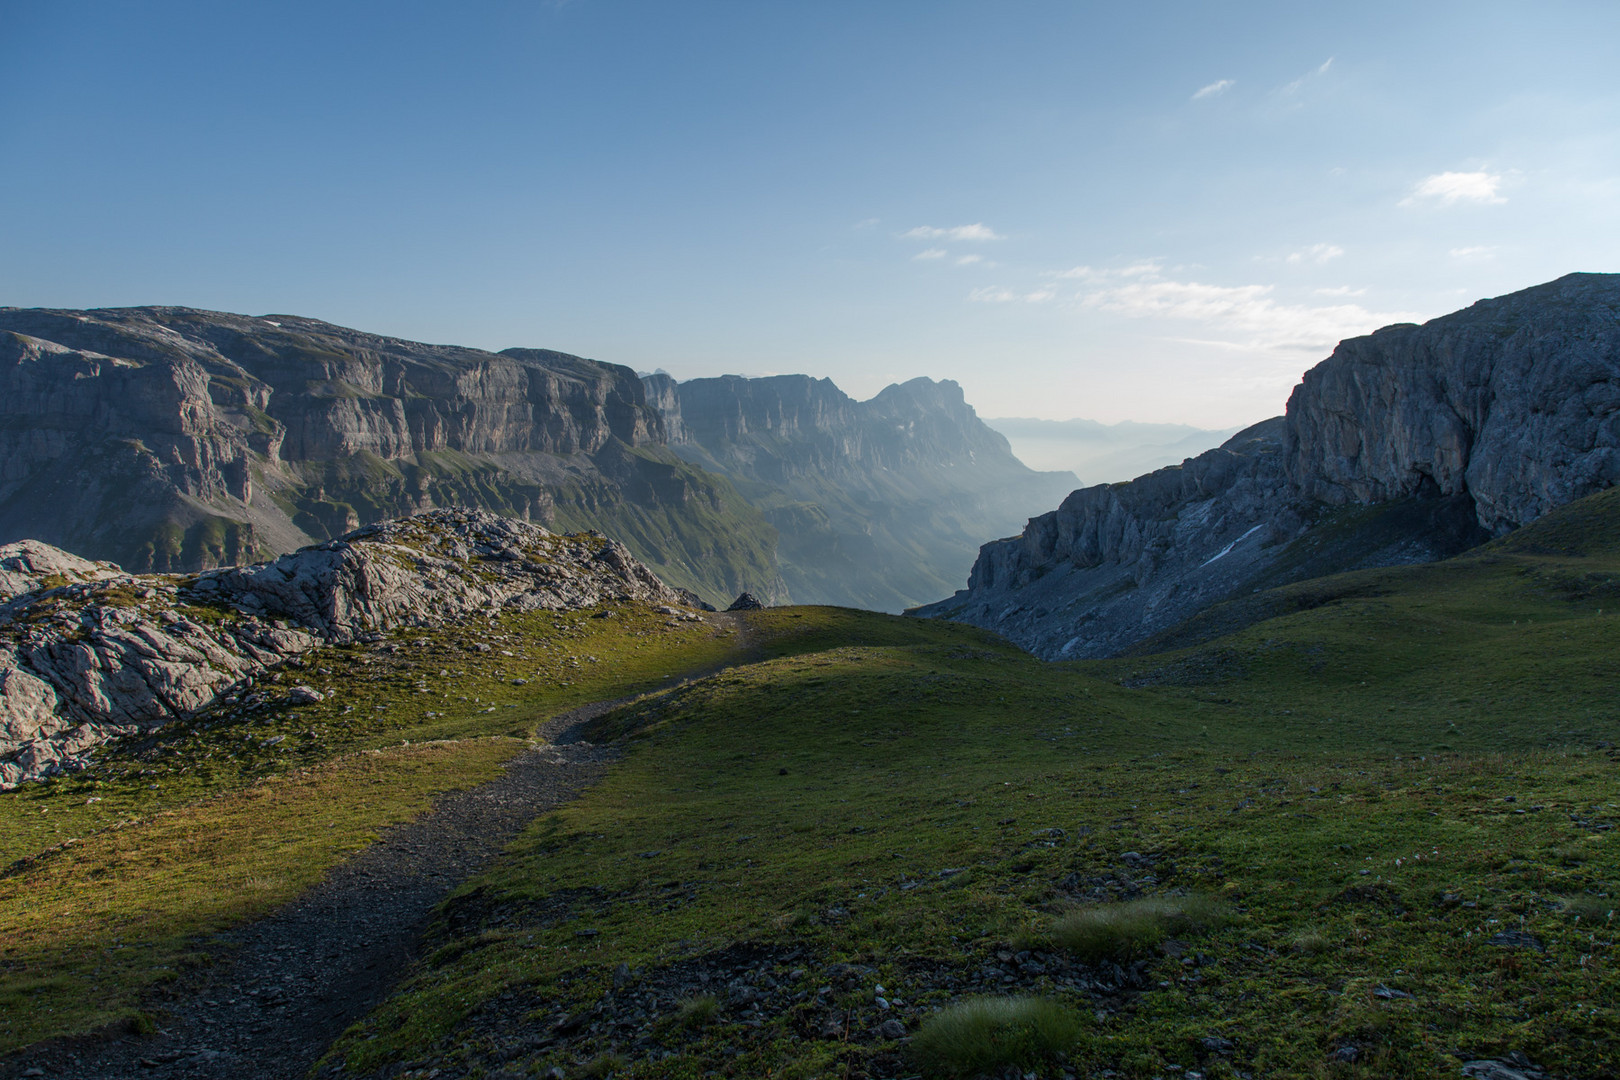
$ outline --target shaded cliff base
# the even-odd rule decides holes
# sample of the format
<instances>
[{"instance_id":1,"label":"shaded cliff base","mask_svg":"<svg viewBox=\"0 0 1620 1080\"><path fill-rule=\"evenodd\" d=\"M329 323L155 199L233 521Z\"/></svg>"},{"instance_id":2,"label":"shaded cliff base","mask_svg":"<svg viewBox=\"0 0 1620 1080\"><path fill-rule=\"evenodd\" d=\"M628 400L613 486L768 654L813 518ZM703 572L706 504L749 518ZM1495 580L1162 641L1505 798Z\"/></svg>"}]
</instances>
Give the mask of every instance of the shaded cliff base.
<instances>
[{"instance_id":1,"label":"shaded cliff base","mask_svg":"<svg viewBox=\"0 0 1620 1080\"><path fill-rule=\"evenodd\" d=\"M1033 646L1030 651L1049 660L1157 652L1209 639L1291 609L1272 589L1356 570L1427 563L1461 554L1490 539L1475 521L1469 500L1454 498L1411 498L1373 506L1292 508L1284 524L1299 531L1293 538L1277 542L1265 529L1220 544L1217 538L1179 552L1183 566L1170 574L1160 562L1144 587L1131 567L1057 568L1008 588L967 591L910 613L991 626Z\"/></svg>"}]
</instances>

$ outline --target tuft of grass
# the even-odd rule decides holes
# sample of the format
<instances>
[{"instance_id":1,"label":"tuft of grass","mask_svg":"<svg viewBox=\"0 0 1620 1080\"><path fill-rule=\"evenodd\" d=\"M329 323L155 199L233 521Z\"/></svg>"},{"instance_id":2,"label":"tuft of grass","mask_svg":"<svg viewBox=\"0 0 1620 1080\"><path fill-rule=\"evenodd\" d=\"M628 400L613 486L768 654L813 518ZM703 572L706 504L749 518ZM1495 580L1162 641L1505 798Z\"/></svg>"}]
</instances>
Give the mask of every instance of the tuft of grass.
<instances>
[{"instance_id":1,"label":"tuft of grass","mask_svg":"<svg viewBox=\"0 0 1620 1080\"><path fill-rule=\"evenodd\" d=\"M1057 943L1084 961L1120 959L1142 954L1175 933L1197 930L1218 923L1223 916L1217 901L1201 896L1175 897L1153 897L1077 909L1059 918L1052 928Z\"/></svg>"},{"instance_id":2,"label":"tuft of grass","mask_svg":"<svg viewBox=\"0 0 1620 1080\"><path fill-rule=\"evenodd\" d=\"M910 1047L918 1065L933 1076L967 1077L1010 1066L1033 1067L1076 1046L1082 1025L1077 1013L1053 1001L1037 997L984 997L958 1002L935 1013L922 1024Z\"/></svg>"},{"instance_id":3,"label":"tuft of grass","mask_svg":"<svg viewBox=\"0 0 1620 1080\"><path fill-rule=\"evenodd\" d=\"M624 1072L630 1065L629 1060L622 1054L611 1052L596 1055L581 1068L579 1075L590 1080L604 1080Z\"/></svg>"},{"instance_id":4,"label":"tuft of grass","mask_svg":"<svg viewBox=\"0 0 1620 1080\"><path fill-rule=\"evenodd\" d=\"M1614 898L1584 894L1567 899L1564 903L1564 911L1581 922L1595 924L1614 924L1616 912L1620 905Z\"/></svg>"},{"instance_id":5,"label":"tuft of grass","mask_svg":"<svg viewBox=\"0 0 1620 1080\"><path fill-rule=\"evenodd\" d=\"M683 1000L679 1005L674 1020L680 1027L690 1030L702 1028L711 1022L718 1013L719 1003L714 995L700 995Z\"/></svg>"}]
</instances>

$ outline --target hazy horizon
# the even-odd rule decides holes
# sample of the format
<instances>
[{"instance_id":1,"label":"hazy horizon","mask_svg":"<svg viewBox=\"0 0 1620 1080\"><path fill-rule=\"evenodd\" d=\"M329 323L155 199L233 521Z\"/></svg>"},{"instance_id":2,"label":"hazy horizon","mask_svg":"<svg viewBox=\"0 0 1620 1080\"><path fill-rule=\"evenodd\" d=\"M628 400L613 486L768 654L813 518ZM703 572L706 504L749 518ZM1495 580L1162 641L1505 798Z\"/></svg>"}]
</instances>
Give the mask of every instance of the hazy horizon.
<instances>
[{"instance_id":1,"label":"hazy horizon","mask_svg":"<svg viewBox=\"0 0 1620 1080\"><path fill-rule=\"evenodd\" d=\"M1078 477L1081 487L1131 480L1162 467L1178 464L1222 443L1240 428L1203 429L1187 425L1121 421L1109 425L1085 418L1058 419L981 417L984 423L1007 438L1016 457L1031 469L1070 471Z\"/></svg>"},{"instance_id":2,"label":"hazy horizon","mask_svg":"<svg viewBox=\"0 0 1620 1080\"><path fill-rule=\"evenodd\" d=\"M1612 271L1620 241L1620 91L1611 74L1620 7L1593 3L1372 3L1345 8L1161 3L1114 9L1044 0L1010 4L636 5L606 0L478 5L286 3L269 19L257 9L160 0L137 6L0 4L9 62L0 73L0 149L13 164L0 179L0 304L70 308L170 304L257 314L282 311L417 341L549 348L689 378L733 372L818 374L860 398L916 376L957 380L982 415L1176 422L1223 430L1280 412L1291 387L1340 340L1394 321L1424 320L1573 271Z\"/></svg>"}]
</instances>

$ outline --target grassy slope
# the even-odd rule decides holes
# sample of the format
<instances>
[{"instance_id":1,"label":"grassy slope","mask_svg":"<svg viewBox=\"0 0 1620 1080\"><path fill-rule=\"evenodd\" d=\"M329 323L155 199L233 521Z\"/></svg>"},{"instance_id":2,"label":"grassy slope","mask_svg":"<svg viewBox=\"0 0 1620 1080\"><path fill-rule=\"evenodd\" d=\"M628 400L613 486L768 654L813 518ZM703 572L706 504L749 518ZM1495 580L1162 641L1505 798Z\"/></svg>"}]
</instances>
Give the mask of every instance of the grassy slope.
<instances>
[{"instance_id":1,"label":"grassy slope","mask_svg":"<svg viewBox=\"0 0 1620 1080\"><path fill-rule=\"evenodd\" d=\"M590 613L510 615L396 635L383 645L321 650L261 685L307 683L338 694L319 705L209 714L114 756L93 772L0 794L0 933L0 1051L132 1016L144 996L207 958L207 934L272 909L312 883L332 864L375 839L379 830L421 812L434 794L491 779L502 761L523 749L538 722L583 702L653 689L678 673L714 665L732 652L731 630L698 623L674 627L648 611L621 607L615 619L591 619Z\"/></svg>"},{"instance_id":2,"label":"grassy slope","mask_svg":"<svg viewBox=\"0 0 1620 1080\"><path fill-rule=\"evenodd\" d=\"M412 981L338 1048L354 1069L406 1060L419 1067L589 1070L587 1054L615 1049L626 1076L905 1075L904 1049L874 1029L895 1013L908 1022L984 986L982 971L1024 948L1048 959L1051 922L1076 901L1145 892L1212 892L1228 901L1230 922L1193 940L1190 962L1150 951L1137 990L1103 997L1045 973L1018 973L1007 988L1050 994L1091 1014L1073 1065L1145 1077L1197 1066L1207 1075L1366 1076L1454 1074L1459 1060L1519 1050L1554 1071L1595 1076L1619 1070L1612 909L1620 865L1610 828L1620 816L1616 757L1620 557L1611 545L1620 495L1609 494L1463 560L1315 582L1297 610L1192 650L1120 661L1043 665L970 628L825 609L780 609L754 617L776 658L609 717L603 730L630 739L630 757L578 804L536 823L503 866L476 883L479 918L459 918ZM708 1027L651 1016L581 1042L556 1035L551 1019L606 1001L617 965L648 987L739 950L781 960L768 970L787 987L755 1028L725 1000ZM1533 934L1545 952L1489 943L1504 928ZM907 1003L881 1014L873 1002L879 982ZM822 1036L828 1016L849 1020L849 1035ZM1206 1036L1232 1040L1229 1059L1202 1046Z\"/></svg>"}]
</instances>

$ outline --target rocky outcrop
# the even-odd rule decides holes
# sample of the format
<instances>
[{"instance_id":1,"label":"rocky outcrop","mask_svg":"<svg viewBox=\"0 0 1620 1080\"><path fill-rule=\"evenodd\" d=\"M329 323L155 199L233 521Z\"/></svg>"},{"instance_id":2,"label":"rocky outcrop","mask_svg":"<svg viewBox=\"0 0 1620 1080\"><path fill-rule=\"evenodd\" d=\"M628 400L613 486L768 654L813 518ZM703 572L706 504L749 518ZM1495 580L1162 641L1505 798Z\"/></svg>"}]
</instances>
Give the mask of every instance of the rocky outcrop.
<instances>
[{"instance_id":1,"label":"rocky outcrop","mask_svg":"<svg viewBox=\"0 0 1620 1080\"><path fill-rule=\"evenodd\" d=\"M0 546L0 604L22 594L52 586L101 580L121 576L123 571L114 564L87 560L38 541L26 540Z\"/></svg>"},{"instance_id":2,"label":"rocky outcrop","mask_svg":"<svg viewBox=\"0 0 1620 1080\"><path fill-rule=\"evenodd\" d=\"M1241 432L1221 448L1130 482L1077 490L1054 512L1032 518L1019 536L983 546L965 591L916 611L922 615L959 619L996 630L1047 658L1113 655L1161 633L1215 603L1268 586L1348 569L1434 560L1519 526L1575 498L1612 485L1620 474L1620 275L1576 274L1416 326L1400 325L1345 342L1306 375L1289 400L1286 416Z\"/></svg>"},{"instance_id":3,"label":"rocky outcrop","mask_svg":"<svg viewBox=\"0 0 1620 1080\"><path fill-rule=\"evenodd\" d=\"M915 614L953 619L990 627L1048 659L1106 655L1176 623L1250 578L1278 539L1290 539L1300 520L1280 511L1275 495L1283 482L1283 421L1279 417L1239 433L1221 447L1127 484L1099 485L1072 492L1057 510L1031 519L1020 535L982 546L966 589L943 601L917 609Z\"/></svg>"},{"instance_id":4,"label":"rocky outcrop","mask_svg":"<svg viewBox=\"0 0 1620 1080\"><path fill-rule=\"evenodd\" d=\"M478 505L508 516L576 529L595 528L625 536L680 584L719 596L777 585L771 527L727 484L667 451L664 421L632 370L547 350L511 349L501 353L404 341L292 316L252 317L168 307L83 311L0 309L0 541L29 537L142 571L180 571L249 562L345 533L361 524L446 505ZM641 539L663 536L656 550Z\"/></svg>"},{"instance_id":5,"label":"rocky outcrop","mask_svg":"<svg viewBox=\"0 0 1620 1080\"><path fill-rule=\"evenodd\" d=\"M1330 358L1308 371L1288 402L1287 460L1289 481L1300 496L1334 505L1380 502L1412 495L1457 495L1472 500L1480 526L1498 536L1574 499L1613 485L1620 476L1620 275L1572 274L1553 282L1474 305L1421 326L1399 325L1341 343Z\"/></svg>"},{"instance_id":6,"label":"rocky outcrop","mask_svg":"<svg viewBox=\"0 0 1620 1080\"><path fill-rule=\"evenodd\" d=\"M666 586L621 544L596 534L558 536L538 526L478 510L448 509L374 525L263 564L220 569L193 576L125 574L34 543L26 545L29 567L54 568L33 588L0 605L0 788L83 765L89 752L109 739L155 728L235 695L251 694L254 677L286 659L325 644L363 639L403 626L433 626L473 612L496 610L568 610L621 601L688 606L688 598ZM56 584L52 575L78 574L80 581Z\"/></svg>"},{"instance_id":7,"label":"rocky outcrop","mask_svg":"<svg viewBox=\"0 0 1620 1080\"><path fill-rule=\"evenodd\" d=\"M829 380L797 375L752 379L730 376L675 382L659 374L644 379L648 400L659 407L676 452L691 462L729 477L758 505L779 533L778 559L784 581L795 602L840 604L896 611L940 592L965 575L981 538L1012 527L1075 486L1071 473L1037 473L1016 460L1005 438L981 423L956 382L918 379L888 387L867 402L852 399Z\"/></svg>"}]
</instances>

